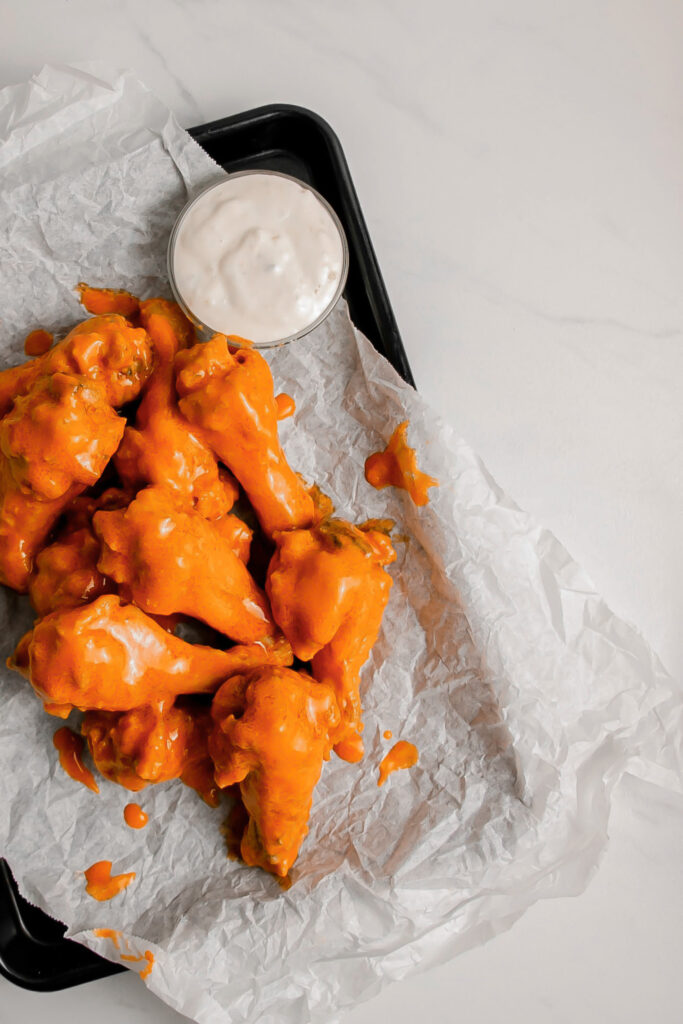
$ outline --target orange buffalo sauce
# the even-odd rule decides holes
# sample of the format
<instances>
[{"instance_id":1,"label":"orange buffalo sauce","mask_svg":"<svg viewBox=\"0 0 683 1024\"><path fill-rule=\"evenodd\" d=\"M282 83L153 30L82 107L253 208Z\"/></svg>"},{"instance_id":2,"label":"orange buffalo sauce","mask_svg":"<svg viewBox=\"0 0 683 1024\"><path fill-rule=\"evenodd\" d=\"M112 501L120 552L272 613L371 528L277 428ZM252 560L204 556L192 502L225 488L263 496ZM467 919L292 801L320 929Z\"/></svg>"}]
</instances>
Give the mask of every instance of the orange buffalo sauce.
<instances>
[{"instance_id":1,"label":"orange buffalo sauce","mask_svg":"<svg viewBox=\"0 0 683 1024\"><path fill-rule=\"evenodd\" d=\"M26 338L24 344L24 350L26 355L33 357L43 355L49 350L52 345L53 339L53 334L43 329L38 329L29 333Z\"/></svg>"},{"instance_id":2,"label":"orange buffalo sauce","mask_svg":"<svg viewBox=\"0 0 683 1024\"><path fill-rule=\"evenodd\" d=\"M416 451L408 446L406 436L409 421L404 421L395 429L385 450L369 456L365 464L365 478L372 486L379 489L389 486L393 486L407 491L416 505L422 506L428 503L429 498L427 492L430 487L438 486L438 480L418 470Z\"/></svg>"},{"instance_id":3,"label":"orange buffalo sauce","mask_svg":"<svg viewBox=\"0 0 683 1024\"><path fill-rule=\"evenodd\" d=\"M351 763L357 763L362 759L364 752L364 747L360 735L356 734L350 734L336 743L334 748L335 752L341 759Z\"/></svg>"},{"instance_id":4,"label":"orange buffalo sauce","mask_svg":"<svg viewBox=\"0 0 683 1024\"><path fill-rule=\"evenodd\" d=\"M386 741L392 738L393 734L391 730L387 730L383 732L383 737Z\"/></svg>"},{"instance_id":5,"label":"orange buffalo sauce","mask_svg":"<svg viewBox=\"0 0 683 1024\"><path fill-rule=\"evenodd\" d=\"M139 972L139 976L143 979L147 978L150 974L153 968L155 960L154 956L150 950L145 950L142 955L137 955L129 953L121 953L120 959L125 962L138 963L146 960L146 966ZM112 942L117 951L121 950L120 942L121 938L121 932L111 929L99 928L93 930L93 936L108 939ZM130 949L129 943L124 939L126 949Z\"/></svg>"},{"instance_id":6,"label":"orange buffalo sauce","mask_svg":"<svg viewBox=\"0 0 683 1024\"><path fill-rule=\"evenodd\" d=\"M120 950L120 943L121 933L113 929L103 928L93 929L94 936L109 939L113 944L117 950Z\"/></svg>"},{"instance_id":7,"label":"orange buffalo sauce","mask_svg":"<svg viewBox=\"0 0 683 1024\"><path fill-rule=\"evenodd\" d=\"M295 413L296 405L294 399L289 395L285 393L281 393L275 396L275 401L277 409L277 416L278 420L282 420L291 416Z\"/></svg>"},{"instance_id":8,"label":"orange buffalo sauce","mask_svg":"<svg viewBox=\"0 0 683 1024\"><path fill-rule=\"evenodd\" d=\"M99 793L99 788L92 773L81 761L81 757L84 745L84 739L65 726L57 730L53 737L53 743L59 754L60 763L65 772L74 780L81 783L95 793Z\"/></svg>"},{"instance_id":9,"label":"orange buffalo sauce","mask_svg":"<svg viewBox=\"0 0 683 1024\"><path fill-rule=\"evenodd\" d=\"M81 303L87 311L94 315L118 314L125 317L135 316L139 312L140 304L139 299L128 292L123 290L91 287L84 283L80 283L77 288Z\"/></svg>"},{"instance_id":10,"label":"orange buffalo sauce","mask_svg":"<svg viewBox=\"0 0 683 1024\"><path fill-rule=\"evenodd\" d=\"M114 897L124 890L136 877L135 872L124 873L116 876L111 875L112 862L104 860L95 863L85 871L86 885L86 893L98 901L105 901Z\"/></svg>"},{"instance_id":11,"label":"orange buffalo sauce","mask_svg":"<svg viewBox=\"0 0 683 1024\"><path fill-rule=\"evenodd\" d=\"M406 741L398 741L391 749L381 762L379 768L379 773L378 786L382 786L390 774L397 769L405 769L414 766L418 760L418 750L414 745Z\"/></svg>"},{"instance_id":12,"label":"orange buffalo sauce","mask_svg":"<svg viewBox=\"0 0 683 1024\"><path fill-rule=\"evenodd\" d=\"M144 953L144 958L147 962L147 966L143 970L139 972L140 979L146 979L151 973L154 965L155 959L151 951L147 950Z\"/></svg>"},{"instance_id":13,"label":"orange buffalo sauce","mask_svg":"<svg viewBox=\"0 0 683 1024\"><path fill-rule=\"evenodd\" d=\"M132 828L137 829L143 828L147 825L149 818L148 816L137 803L128 803L124 809L124 819L127 825Z\"/></svg>"},{"instance_id":14,"label":"orange buffalo sauce","mask_svg":"<svg viewBox=\"0 0 683 1024\"><path fill-rule=\"evenodd\" d=\"M150 950L146 950L143 955L121 954L121 960L123 961L136 963L145 960L147 961L147 966L141 971L139 973L140 978L144 979L148 977L152 970L154 965L155 959Z\"/></svg>"}]
</instances>

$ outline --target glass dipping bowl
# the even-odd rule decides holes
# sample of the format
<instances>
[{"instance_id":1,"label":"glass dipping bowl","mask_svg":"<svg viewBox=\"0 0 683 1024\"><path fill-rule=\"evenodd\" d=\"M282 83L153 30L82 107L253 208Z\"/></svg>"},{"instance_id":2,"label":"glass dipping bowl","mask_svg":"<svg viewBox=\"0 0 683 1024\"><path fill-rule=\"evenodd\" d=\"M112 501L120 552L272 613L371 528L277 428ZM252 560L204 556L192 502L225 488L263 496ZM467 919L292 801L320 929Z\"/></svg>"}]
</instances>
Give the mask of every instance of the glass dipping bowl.
<instances>
[{"instance_id":1,"label":"glass dipping bowl","mask_svg":"<svg viewBox=\"0 0 683 1024\"><path fill-rule=\"evenodd\" d=\"M333 310L343 293L348 275L349 261L349 250L344 230L336 213L329 203L312 187L296 178L279 172L267 170L249 170L234 173L204 189L183 208L174 225L169 240L167 255L167 262L169 281L174 298L185 314L194 325L201 340L207 340L216 333L227 333L234 345L239 346L240 338L227 330L220 331L204 322L189 305L179 287L175 271L174 262L176 242L185 218L208 193L225 185L226 181L245 176L266 175L282 178L292 182L312 194L329 216L339 234L342 253L342 264L335 292L327 305L314 320L287 336L265 341L253 341L248 338L249 346L258 349L268 349L282 346L307 335L323 323Z\"/></svg>"}]
</instances>

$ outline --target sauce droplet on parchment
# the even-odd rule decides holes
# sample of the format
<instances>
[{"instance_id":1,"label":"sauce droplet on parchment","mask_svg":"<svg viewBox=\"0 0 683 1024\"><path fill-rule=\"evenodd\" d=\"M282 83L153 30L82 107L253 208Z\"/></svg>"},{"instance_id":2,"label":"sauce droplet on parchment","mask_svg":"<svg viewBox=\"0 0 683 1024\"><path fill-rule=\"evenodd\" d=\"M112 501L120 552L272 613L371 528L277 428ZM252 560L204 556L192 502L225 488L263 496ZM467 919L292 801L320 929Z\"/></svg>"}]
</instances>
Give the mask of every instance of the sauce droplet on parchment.
<instances>
[{"instance_id":1,"label":"sauce droplet on parchment","mask_svg":"<svg viewBox=\"0 0 683 1024\"><path fill-rule=\"evenodd\" d=\"M44 355L51 347L53 342L53 334L43 329L36 329L28 334L24 343L24 350L26 355L33 357Z\"/></svg>"},{"instance_id":2,"label":"sauce droplet on parchment","mask_svg":"<svg viewBox=\"0 0 683 1024\"><path fill-rule=\"evenodd\" d=\"M59 761L65 772L74 780L81 783L95 793L99 793L99 788L91 771L82 764L81 757L84 745L84 739L66 726L57 730L53 736L53 743L59 754Z\"/></svg>"},{"instance_id":3,"label":"sauce droplet on parchment","mask_svg":"<svg viewBox=\"0 0 683 1024\"><path fill-rule=\"evenodd\" d=\"M275 396L275 400L277 408L277 416L278 420L286 419L294 414L296 407L294 399L289 395L285 393L281 393Z\"/></svg>"},{"instance_id":4,"label":"sauce droplet on parchment","mask_svg":"<svg viewBox=\"0 0 683 1024\"><path fill-rule=\"evenodd\" d=\"M86 893L98 901L105 901L113 898L125 889L136 877L135 872L125 873L113 876L111 874L112 862L104 860L95 863L85 871L86 885Z\"/></svg>"},{"instance_id":5,"label":"sauce droplet on parchment","mask_svg":"<svg viewBox=\"0 0 683 1024\"><path fill-rule=\"evenodd\" d=\"M124 809L124 819L127 825L134 829L139 829L143 828L147 825L149 818L146 812L136 803L128 803Z\"/></svg>"},{"instance_id":6,"label":"sauce droplet on parchment","mask_svg":"<svg viewBox=\"0 0 683 1024\"><path fill-rule=\"evenodd\" d=\"M391 739L393 736L393 734L391 730L387 730L383 732L383 737L386 741L387 740Z\"/></svg>"},{"instance_id":7,"label":"sauce droplet on parchment","mask_svg":"<svg viewBox=\"0 0 683 1024\"><path fill-rule=\"evenodd\" d=\"M377 489L393 486L407 491L417 506L427 505L429 498L427 492L430 487L438 486L438 480L418 470L416 451L408 446L406 436L409 421L404 421L395 429L385 450L370 455L365 463L365 475L367 482Z\"/></svg>"},{"instance_id":8,"label":"sauce droplet on parchment","mask_svg":"<svg viewBox=\"0 0 683 1024\"><path fill-rule=\"evenodd\" d=\"M378 786L382 786L390 774L399 769L406 769L415 765L418 761L418 751L416 746L406 741L401 740L396 743L382 760L379 767L379 773Z\"/></svg>"}]
</instances>

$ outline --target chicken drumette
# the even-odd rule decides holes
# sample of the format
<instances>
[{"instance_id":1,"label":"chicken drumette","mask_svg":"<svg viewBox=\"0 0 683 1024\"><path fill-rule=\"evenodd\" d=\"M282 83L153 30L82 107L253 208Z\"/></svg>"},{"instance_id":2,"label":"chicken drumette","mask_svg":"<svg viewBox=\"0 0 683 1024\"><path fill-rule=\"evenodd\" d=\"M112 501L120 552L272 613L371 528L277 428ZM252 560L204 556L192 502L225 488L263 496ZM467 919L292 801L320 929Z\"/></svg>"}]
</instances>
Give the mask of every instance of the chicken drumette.
<instances>
[{"instance_id":1,"label":"chicken drumette","mask_svg":"<svg viewBox=\"0 0 683 1024\"><path fill-rule=\"evenodd\" d=\"M209 749L216 768L215 778L221 789L239 782L242 800L250 818L241 842L241 853L245 862L284 877L294 862L306 833L314 789L320 777L323 761L327 760L340 719L333 688L316 682L308 675L283 668L267 667L233 677L223 684L214 698L211 714L215 724L209 738Z\"/></svg>"},{"instance_id":2,"label":"chicken drumette","mask_svg":"<svg viewBox=\"0 0 683 1024\"><path fill-rule=\"evenodd\" d=\"M266 534L270 536L276 531L309 526L315 519L313 503L302 482L289 465L278 440L277 411L273 390L273 380L267 363L258 352L244 347L232 354L225 336L216 335L209 341L179 353L176 359L176 385L181 413L210 446L221 461L228 466L244 489Z\"/></svg>"},{"instance_id":3,"label":"chicken drumette","mask_svg":"<svg viewBox=\"0 0 683 1024\"><path fill-rule=\"evenodd\" d=\"M227 676L264 664L291 664L292 657L290 645L282 639L235 647L225 651L188 643L170 634L133 604L124 605L118 596L105 595L84 606L52 613L38 622L32 631L21 640L10 665L25 674L50 713L66 718L71 709L124 711L153 702L168 704L178 695L213 691Z\"/></svg>"},{"instance_id":4,"label":"chicken drumette","mask_svg":"<svg viewBox=\"0 0 683 1024\"><path fill-rule=\"evenodd\" d=\"M103 384L81 377L56 371L52 376L39 378L26 395L17 398L11 410L0 422L0 581L20 591L26 591L35 556L62 512L76 496L98 480L121 439L126 422L111 409Z\"/></svg>"},{"instance_id":5,"label":"chicken drumette","mask_svg":"<svg viewBox=\"0 0 683 1024\"><path fill-rule=\"evenodd\" d=\"M147 332L142 328L134 327L121 315L105 315L91 318L78 325L61 341L40 357L0 372L0 416L4 416L18 396L25 395L39 378L59 372L76 375L101 384L104 388L110 406L119 406L136 398L152 370L153 354Z\"/></svg>"},{"instance_id":6,"label":"chicken drumette","mask_svg":"<svg viewBox=\"0 0 683 1024\"><path fill-rule=\"evenodd\" d=\"M269 566L266 587L274 618L291 644L296 656L305 661L312 660L312 672L316 679L333 687L341 712L343 725L335 742L335 752L345 760L356 761L362 758L360 684L360 670L376 640L392 583L383 567L396 558L390 538L383 531L372 529L362 530L340 519L328 519L309 530L298 530L275 534L277 548Z\"/></svg>"},{"instance_id":7,"label":"chicken drumette","mask_svg":"<svg viewBox=\"0 0 683 1024\"><path fill-rule=\"evenodd\" d=\"M219 467L215 455L201 437L178 412L175 389L173 362L178 351L186 348L195 339L192 326L176 304L155 297L140 304L140 318L153 343L158 363L148 384L136 415L135 427L127 428L115 460L117 470L125 486L136 489L147 483L164 485L206 517L212 519L226 514L234 504L238 491L235 482L227 471Z\"/></svg>"},{"instance_id":8,"label":"chicken drumette","mask_svg":"<svg viewBox=\"0 0 683 1024\"><path fill-rule=\"evenodd\" d=\"M141 491L127 509L95 512L92 526L103 547L98 566L100 571L126 587L126 592L139 607L150 613L168 615L178 613L197 618L235 640L248 643L272 637L276 631L265 594L256 586L248 570L220 530L190 507L183 508L169 491L162 487L150 487Z\"/></svg>"},{"instance_id":9,"label":"chicken drumette","mask_svg":"<svg viewBox=\"0 0 683 1024\"><path fill-rule=\"evenodd\" d=\"M174 705L152 704L139 707L126 712L90 711L85 714L81 727L96 766L104 777L132 791L139 791L148 785L178 778L196 790L212 807L218 804L217 787L213 777L213 764L208 754L207 741L212 722L208 709L181 708Z\"/></svg>"},{"instance_id":10,"label":"chicken drumette","mask_svg":"<svg viewBox=\"0 0 683 1024\"><path fill-rule=\"evenodd\" d=\"M91 520L95 509L109 509L126 507L131 497L121 490L110 488L98 498L80 496L65 510L63 523L53 541L39 552L35 559L35 567L28 584L30 600L39 618L59 609L74 607L87 603L104 594L116 592L115 584L98 570L97 563L100 556L100 546L91 529Z\"/></svg>"}]
</instances>

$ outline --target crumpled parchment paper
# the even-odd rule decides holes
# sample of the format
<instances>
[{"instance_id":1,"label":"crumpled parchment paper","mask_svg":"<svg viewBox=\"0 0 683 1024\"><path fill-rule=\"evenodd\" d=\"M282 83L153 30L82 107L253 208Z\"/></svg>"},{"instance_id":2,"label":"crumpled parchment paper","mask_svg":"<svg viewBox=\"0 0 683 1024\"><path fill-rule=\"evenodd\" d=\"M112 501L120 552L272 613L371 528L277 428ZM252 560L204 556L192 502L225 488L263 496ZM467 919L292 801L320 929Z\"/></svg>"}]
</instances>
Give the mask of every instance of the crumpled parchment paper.
<instances>
[{"instance_id":1,"label":"crumpled parchment paper","mask_svg":"<svg viewBox=\"0 0 683 1024\"><path fill-rule=\"evenodd\" d=\"M130 794L102 779L99 797L67 778L50 741L60 722L47 716L24 679L3 668L0 683L0 844L26 897L69 925L69 935L114 960L120 956L110 940L93 936L93 928L116 928L128 953L154 952L155 965L145 983L163 1000L201 1023L328 1021L342 1008L369 997L389 981L442 961L506 928L537 899L582 890L605 844L611 789L626 767L670 786L681 782L682 703L670 678L638 632L614 616L561 545L499 490L475 455L353 328L342 304L314 335L269 356L277 387L296 398L297 414L280 428L291 464L331 495L340 514L356 519L393 516L400 536L392 595L379 640L364 671L366 759L357 767L332 758L317 789L310 828L287 893L265 874L227 860L219 827L223 818L178 782L148 788L140 796L151 822L141 833L125 827L122 812ZM222 174L133 75L52 66L24 85L0 92L0 360L4 366L22 360L22 338L33 327L66 328L83 316L73 290L77 281L128 288L141 295L168 293L164 255L171 224L190 194ZM363 479L363 463L406 417L422 468L442 482L423 509L395 490L374 491ZM136 871L137 879L121 896L103 905L86 896L82 871L99 859L112 859L115 871ZM377 787L377 763L390 744L381 738L384 729L418 744L420 764ZM4 590L0 596L0 621L3 659L32 619L26 600Z\"/></svg>"}]
</instances>

